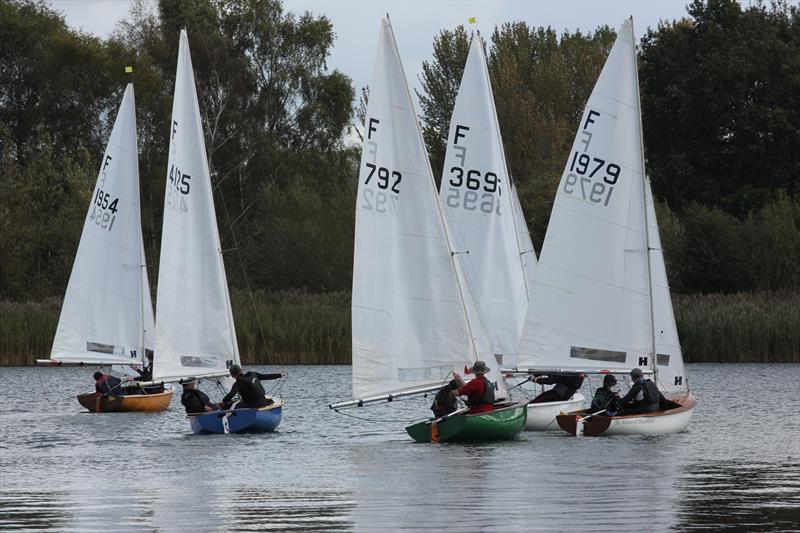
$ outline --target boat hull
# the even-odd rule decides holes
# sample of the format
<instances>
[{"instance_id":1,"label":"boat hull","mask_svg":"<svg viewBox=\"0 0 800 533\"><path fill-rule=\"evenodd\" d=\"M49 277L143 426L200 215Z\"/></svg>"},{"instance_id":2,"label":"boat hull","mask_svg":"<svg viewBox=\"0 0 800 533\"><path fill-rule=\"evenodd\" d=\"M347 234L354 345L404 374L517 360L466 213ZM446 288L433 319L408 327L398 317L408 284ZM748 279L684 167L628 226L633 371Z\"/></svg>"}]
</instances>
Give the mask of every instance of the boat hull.
<instances>
[{"instance_id":1,"label":"boat hull","mask_svg":"<svg viewBox=\"0 0 800 533\"><path fill-rule=\"evenodd\" d=\"M408 434L417 442L478 442L512 440L516 438L524 427L527 414L527 403L520 402L485 413L469 415L465 413L452 415L436 421L427 420L418 422L406 427Z\"/></svg>"},{"instance_id":2,"label":"boat hull","mask_svg":"<svg viewBox=\"0 0 800 533\"><path fill-rule=\"evenodd\" d=\"M581 393L575 393L573 397L566 401L535 403L528 403L527 418L525 426L525 431L556 431L560 430L556 417L560 414L578 410L582 408L586 399Z\"/></svg>"},{"instance_id":3,"label":"boat hull","mask_svg":"<svg viewBox=\"0 0 800 533\"><path fill-rule=\"evenodd\" d=\"M77 396L78 402L89 411L97 413L104 412L159 412L167 409L171 401L173 393L173 389L168 389L161 393L114 396L106 396L96 393L82 394Z\"/></svg>"},{"instance_id":4,"label":"boat hull","mask_svg":"<svg viewBox=\"0 0 800 533\"><path fill-rule=\"evenodd\" d=\"M190 427L195 434L211 433L215 434L238 433L258 433L274 431L280 423L282 416L282 403L278 402L266 407L260 408L221 410L198 415L189 415Z\"/></svg>"},{"instance_id":5,"label":"boat hull","mask_svg":"<svg viewBox=\"0 0 800 533\"><path fill-rule=\"evenodd\" d=\"M580 434L585 436L646 435L653 436L670 434L680 432L688 426L696 403L695 397L691 394L670 398L681 406L677 408L653 413L609 417L605 416L596 416L580 421L583 415L588 414L586 410L574 411L557 417L558 425L565 431L573 435Z\"/></svg>"}]
</instances>

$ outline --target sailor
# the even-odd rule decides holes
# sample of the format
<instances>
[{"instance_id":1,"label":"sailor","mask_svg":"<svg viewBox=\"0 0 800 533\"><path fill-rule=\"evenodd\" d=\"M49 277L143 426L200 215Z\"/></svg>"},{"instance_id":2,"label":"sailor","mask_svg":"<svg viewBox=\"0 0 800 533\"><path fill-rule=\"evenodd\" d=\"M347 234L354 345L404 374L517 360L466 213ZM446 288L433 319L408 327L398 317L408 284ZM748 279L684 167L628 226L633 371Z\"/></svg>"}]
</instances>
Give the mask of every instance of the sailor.
<instances>
[{"instance_id":1,"label":"sailor","mask_svg":"<svg viewBox=\"0 0 800 533\"><path fill-rule=\"evenodd\" d=\"M210 412L218 409L217 405L212 403L207 395L202 391L195 388L197 382L193 381L182 383L183 389L181 398L181 402L185 409L187 414Z\"/></svg>"},{"instance_id":2,"label":"sailor","mask_svg":"<svg viewBox=\"0 0 800 533\"><path fill-rule=\"evenodd\" d=\"M113 396L117 396L124 395L124 392L121 386L121 380L114 376L97 371L93 375L95 382L96 393Z\"/></svg>"},{"instance_id":3,"label":"sailor","mask_svg":"<svg viewBox=\"0 0 800 533\"><path fill-rule=\"evenodd\" d=\"M236 404L236 408L257 408L269 406L273 403L273 400L266 398L265 391L259 380L272 380L279 379L286 376L286 371L285 369L280 373L261 374L253 371L243 372L241 368L238 364L232 364L229 370L231 377L236 380L230 391L222 400L222 407L225 409L230 409L234 395L239 394L241 400Z\"/></svg>"},{"instance_id":4,"label":"sailor","mask_svg":"<svg viewBox=\"0 0 800 533\"><path fill-rule=\"evenodd\" d=\"M556 385L551 389L545 391L530 401L529 403L538 403L560 401L567 401L581 388L584 378L584 374L564 373L565 374L543 375L538 375L532 380L536 383L546 385L551 384Z\"/></svg>"},{"instance_id":5,"label":"sailor","mask_svg":"<svg viewBox=\"0 0 800 533\"><path fill-rule=\"evenodd\" d=\"M619 410L620 399L618 395L613 389L617 382L616 378L611 374L606 374L603 380L603 386L596 390L589 412L591 413L602 414L609 416L614 416Z\"/></svg>"},{"instance_id":6,"label":"sailor","mask_svg":"<svg viewBox=\"0 0 800 533\"><path fill-rule=\"evenodd\" d=\"M474 414L488 412L493 410L494 399L494 386L491 381L484 376L490 369L486 366L485 362L479 360L475 362L473 366L468 369L477 377L465 384L460 375L454 372L454 379L459 388L456 390L457 395L467 396L467 404L470 408L468 414Z\"/></svg>"},{"instance_id":7,"label":"sailor","mask_svg":"<svg viewBox=\"0 0 800 533\"><path fill-rule=\"evenodd\" d=\"M660 410L661 402L666 400L652 380L644 378L642 370L638 368L634 368L630 373L633 385L625 396L620 402L622 408L618 415L624 415L656 412Z\"/></svg>"},{"instance_id":8,"label":"sailor","mask_svg":"<svg viewBox=\"0 0 800 533\"><path fill-rule=\"evenodd\" d=\"M436 418L440 418L449 414L457 410L458 408L457 397L455 392L459 387L455 379L453 379L439 390L434 399L431 408Z\"/></svg>"},{"instance_id":9,"label":"sailor","mask_svg":"<svg viewBox=\"0 0 800 533\"><path fill-rule=\"evenodd\" d=\"M145 358L145 363L141 369L132 365L128 365L140 375L133 379L138 382L145 382L152 381L153 361L153 350L145 350L146 360ZM140 388L136 389L137 393L153 394L158 393L163 393L165 389L163 385L158 385Z\"/></svg>"}]
</instances>

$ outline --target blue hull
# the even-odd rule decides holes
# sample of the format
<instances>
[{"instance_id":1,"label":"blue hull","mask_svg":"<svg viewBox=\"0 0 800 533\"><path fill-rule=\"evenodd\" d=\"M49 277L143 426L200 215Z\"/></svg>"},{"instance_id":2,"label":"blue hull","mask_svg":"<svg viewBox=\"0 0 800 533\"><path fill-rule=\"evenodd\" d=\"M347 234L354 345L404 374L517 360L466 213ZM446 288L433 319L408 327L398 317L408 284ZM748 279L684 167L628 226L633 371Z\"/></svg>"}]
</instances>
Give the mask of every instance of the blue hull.
<instances>
[{"instance_id":1,"label":"blue hull","mask_svg":"<svg viewBox=\"0 0 800 533\"><path fill-rule=\"evenodd\" d=\"M261 409L244 409L222 410L212 412L197 416L189 416L192 431L196 434L207 433L257 433L274 431L280 423L282 416L282 405Z\"/></svg>"}]
</instances>

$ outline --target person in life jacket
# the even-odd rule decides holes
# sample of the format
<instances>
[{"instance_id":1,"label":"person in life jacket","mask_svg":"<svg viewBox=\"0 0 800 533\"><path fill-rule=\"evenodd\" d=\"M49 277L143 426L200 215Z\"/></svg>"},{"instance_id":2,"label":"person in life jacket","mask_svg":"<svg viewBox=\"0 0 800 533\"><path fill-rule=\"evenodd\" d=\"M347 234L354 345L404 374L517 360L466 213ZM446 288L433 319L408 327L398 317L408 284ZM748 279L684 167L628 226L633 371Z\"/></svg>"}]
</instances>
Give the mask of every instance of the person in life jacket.
<instances>
[{"instance_id":1,"label":"person in life jacket","mask_svg":"<svg viewBox=\"0 0 800 533\"><path fill-rule=\"evenodd\" d=\"M620 399L617 393L612 389L617 383L616 378L611 374L607 374L603 380L603 386L597 389L593 398L589 412L609 416L613 416L620 410Z\"/></svg>"},{"instance_id":2,"label":"person in life jacket","mask_svg":"<svg viewBox=\"0 0 800 533\"><path fill-rule=\"evenodd\" d=\"M454 378L458 387L456 394L462 396L467 396L467 404L470 408L467 414L474 414L492 411L495 399L494 392L494 386L490 380L484 376L490 370L483 361L476 361L473 366L468 369L477 377L465 384L460 375L454 372Z\"/></svg>"},{"instance_id":3,"label":"person in life jacket","mask_svg":"<svg viewBox=\"0 0 800 533\"><path fill-rule=\"evenodd\" d=\"M181 402L185 409L187 414L211 412L220 408L209 400L211 399L202 391L195 388L196 382L191 381L183 383L183 390L181 398Z\"/></svg>"},{"instance_id":4,"label":"person in life jacket","mask_svg":"<svg viewBox=\"0 0 800 533\"><path fill-rule=\"evenodd\" d=\"M622 408L617 415L624 415L656 412L660 410L661 402L666 400L653 381L649 379L644 379L642 370L638 368L634 368L630 373L633 384L631 388L620 402Z\"/></svg>"},{"instance_id":5,"label":"person in life jacket","mask_svg":"<svg viewBox=\"0 0 800 533\"><path fill-rule=\"evenodd\" d=\"M582 385L585 375L582 373L577 374L571 373L562 373L564 374L542 375L536 375L533 380L536 383L546 385L550 384L555 385L553 388L545 391L531 400L529 403L538 403L560 401L568 401Z\"/></svg>"},{"instance_id":6,"label":"person in life jacket","mask_svg":"<svg viewBox=\"0 0 800 533\"><path fill-rule=\"evenodd\" d=\"M121 386L121 380L114 376L97 371L93 375L95 382L96 393L105 395L116 396L124 395L124 392Z\"/></svg>"},{"instance_id":7,"label":"person in life jacket","mask_svg":"<svg viewBox=\"0 0 800 533\"><path fill-rule=\"evenodd\" d=\"M431 408L436 418L440 418L449 414L457 410L458 406L457 397L455 392L459 387L455 379L453 379L438 391L431 406Z\"/></svg>"},{"instance_id":8,"label":"person in life jacket","mask_svg":"<svg viewBox=\"0 0 800 533\"><path fill-rule=\"evenodd\" d=\"M222 409L229 409L233 403L232 400L237 393L240 397L241 401L237 403L235 408L256 408L265 407L274 403L271 399L266 398L264 389L259 380L270 380L279 379L287 374L285 370L280 373L261 374L253 371L243 372L241 368L238 364L232 364L229 370L231 377L236 380L230 391L222 400Z\"/></svg>"}]
</instances>

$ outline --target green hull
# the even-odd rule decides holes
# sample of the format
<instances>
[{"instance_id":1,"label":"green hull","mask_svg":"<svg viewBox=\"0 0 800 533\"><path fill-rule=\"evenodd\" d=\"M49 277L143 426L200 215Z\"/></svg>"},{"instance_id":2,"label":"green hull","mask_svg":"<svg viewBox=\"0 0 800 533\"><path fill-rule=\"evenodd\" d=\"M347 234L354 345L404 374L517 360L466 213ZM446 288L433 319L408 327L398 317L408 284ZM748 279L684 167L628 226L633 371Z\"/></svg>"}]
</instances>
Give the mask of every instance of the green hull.
<instances>
[{"instance_id":1,"label":"green hull","mask_svg":"<svg viewBox=\"0 0 800 533\"><path fill-rule=\"evenodd\" d=\"M508 407L500 408L490 412L473 415L462 414L452 415L437 423L435 429L432 421L421 421L405 427L408 433L416 442L483 442L515 439L524 428L527 416L527 403L517 403Z\"/></svg>"}]
</instances>

